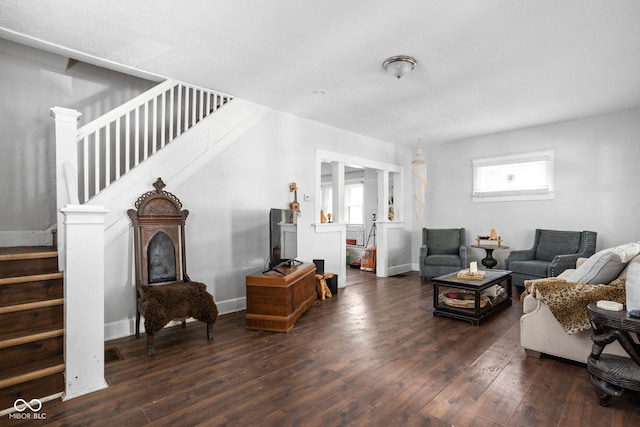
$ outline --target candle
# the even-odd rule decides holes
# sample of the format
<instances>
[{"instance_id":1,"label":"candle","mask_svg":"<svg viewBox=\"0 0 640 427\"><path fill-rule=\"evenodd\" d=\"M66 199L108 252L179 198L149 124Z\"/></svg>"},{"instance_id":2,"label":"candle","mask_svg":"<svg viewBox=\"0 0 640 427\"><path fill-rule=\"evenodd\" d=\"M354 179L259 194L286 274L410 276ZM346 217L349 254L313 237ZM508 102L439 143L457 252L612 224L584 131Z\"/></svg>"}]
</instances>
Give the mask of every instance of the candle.
<instances>
[{"instance_id":1,"label":"candle","mask_svg":"<svg viewBox=\"0 0 640 427\"><path fill-rule=\"evenodd\" d=\"M470 273L472 274L476 274L478 272L477 263L478 262L474 261L470 263Z\"/></svg>"}]
</instances>

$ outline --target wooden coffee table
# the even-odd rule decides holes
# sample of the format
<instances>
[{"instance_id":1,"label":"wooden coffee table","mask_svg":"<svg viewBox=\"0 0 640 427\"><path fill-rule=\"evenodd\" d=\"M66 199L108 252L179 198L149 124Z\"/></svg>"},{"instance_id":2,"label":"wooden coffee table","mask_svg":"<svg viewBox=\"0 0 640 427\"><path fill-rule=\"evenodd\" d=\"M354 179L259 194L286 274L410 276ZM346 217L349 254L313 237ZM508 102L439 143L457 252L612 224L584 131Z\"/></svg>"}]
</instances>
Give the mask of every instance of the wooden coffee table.
<instances>
[{"instance_id":1,"label":"wooden coffee table","mask_svg":"<svg viewBox=\"0 0 640 427\"><path fill-rule=\"evenodd\" d=\"M494 314L500 309L512 305L512 283L511 270L483 270L486 276L481 280L457 279L457 272L433 278L434 290L433 302L434 306L433 316L442 315L468 321L477 326L481 321ZM456 294L463 296L472 295L473 303L469 300L470 307L468 308L452 305L456 300L451 301L443 297L447 294ZM495 285L499 285L503 290L495 297L482 297L482 293Z\"/></svg>"}]
</instances>

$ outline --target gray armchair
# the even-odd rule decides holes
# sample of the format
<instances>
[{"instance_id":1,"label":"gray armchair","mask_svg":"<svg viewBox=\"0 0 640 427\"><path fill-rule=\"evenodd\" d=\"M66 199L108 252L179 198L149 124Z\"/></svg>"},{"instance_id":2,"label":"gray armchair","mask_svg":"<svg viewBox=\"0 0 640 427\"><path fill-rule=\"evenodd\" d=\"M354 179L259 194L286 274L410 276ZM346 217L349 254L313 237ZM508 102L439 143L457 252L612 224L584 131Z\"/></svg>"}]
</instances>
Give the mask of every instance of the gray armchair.
<instances>
[{"instance_id":1,"label":"gray armchair","mask_svg":"<svg viewBox=\"0 0 640 427\"><path fill-rule=\"evenodd\" d=\"M420 249L419 268L421 278L431 278L458 271L467 267L466 233L465 228L443 229L431 229L423 228L422 239L422 245Z\"/></svg>"},{"instance_id":2,"label":"gray armchair","mask_svg":"<svg viewBox=\"0 0 640 427\"><path fill-rule=\"evenodd\" d=\"M589 257L595 253L597 233L592 231L563 231L536 229L533 247L527 250L518 250L512 251L506 260L506 269L512 271L512 282L514 286L524 287L524 281L548 277L555 277L567 269L576 267L576 262L579 257Z\"/></svg>"}]
</instances>

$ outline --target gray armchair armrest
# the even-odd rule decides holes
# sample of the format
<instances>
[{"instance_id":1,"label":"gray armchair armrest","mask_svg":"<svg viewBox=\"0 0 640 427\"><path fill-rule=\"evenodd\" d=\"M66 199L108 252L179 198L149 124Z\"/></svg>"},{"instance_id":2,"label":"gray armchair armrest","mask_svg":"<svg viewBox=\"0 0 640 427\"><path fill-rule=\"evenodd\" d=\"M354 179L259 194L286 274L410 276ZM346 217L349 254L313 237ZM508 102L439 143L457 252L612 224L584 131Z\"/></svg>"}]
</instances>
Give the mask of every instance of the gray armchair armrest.
<instances>
[{"instance_id":1,"label":"gray armchair armrest","mask_svg":"<svg viewBox=\"0 0 640 427\"><path fill-rule=\"evenodd\" d=\"M462 268L466 268L467 264L468 266L467 257L467 250L466 246L461 246L459 251L459 255L461 260Z\"/></svg>"},{"instance_id":2,"label":"gray armchair armrest","mask_svg":"<svg viewBox=\"0 0 640 427\"><path fill-rule=\"evenodd\" d=\"M535 257L535 249L531 248L526 250L517 250L511 251L506 261L507 264L512 261L520 261L533 260Z\"/></svg>"},{"instance_id":3,"label":"gray armchair armrest","mask_svg":"<svg viewBox=\"0 0 640 427\"><path fill-rule=\"evenodd\" d=\"M428 246L425 244L423 244L420 248L420 252L419 259L421 263L426 257L428 253Z\"/></svg>"},{"instance_id":4,"label":"gray armchair armrest","mask_svg":"<svg viewBox=\"0 0 640 427\"><path fill-rule=\"evenodd\" d=\"M581 254L567 254L563 255L556 255L549 265L547 269L547 273L548 277L556 277L564 271L568 269L572 269L576 268L577 259L581 257Z\"/></svg>"}]
</instances>

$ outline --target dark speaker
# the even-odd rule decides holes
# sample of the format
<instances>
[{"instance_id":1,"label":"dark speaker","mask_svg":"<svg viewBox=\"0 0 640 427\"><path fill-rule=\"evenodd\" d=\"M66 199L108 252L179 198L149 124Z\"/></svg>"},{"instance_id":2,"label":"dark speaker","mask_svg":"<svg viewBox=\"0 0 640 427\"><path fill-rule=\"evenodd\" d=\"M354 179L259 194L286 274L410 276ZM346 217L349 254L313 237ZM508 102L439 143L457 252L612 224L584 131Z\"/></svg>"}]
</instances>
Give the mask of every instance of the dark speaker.
<instances>
[{"instance_id":1,"label":"dark speaker","mask_svg":"<svg viewBox=\"0 0 640 427\"><path fill-rule=\"evenodd\" d=\"M332 294L332 295L336 295L338 292L338 275L333 275L333 277L327 278L326 281L328 287Z\"/></svg>"},{"instance_id":2,"label":"dark speaker","mask_svg":"<svg viewBox=\"0 0 640 427\"><path fill-rule=\"evenodd\" d=\"M316 274L324 274L324 260L322 259L314 259L313 262L316 266Z\"/></svg>"}]
</instances>

